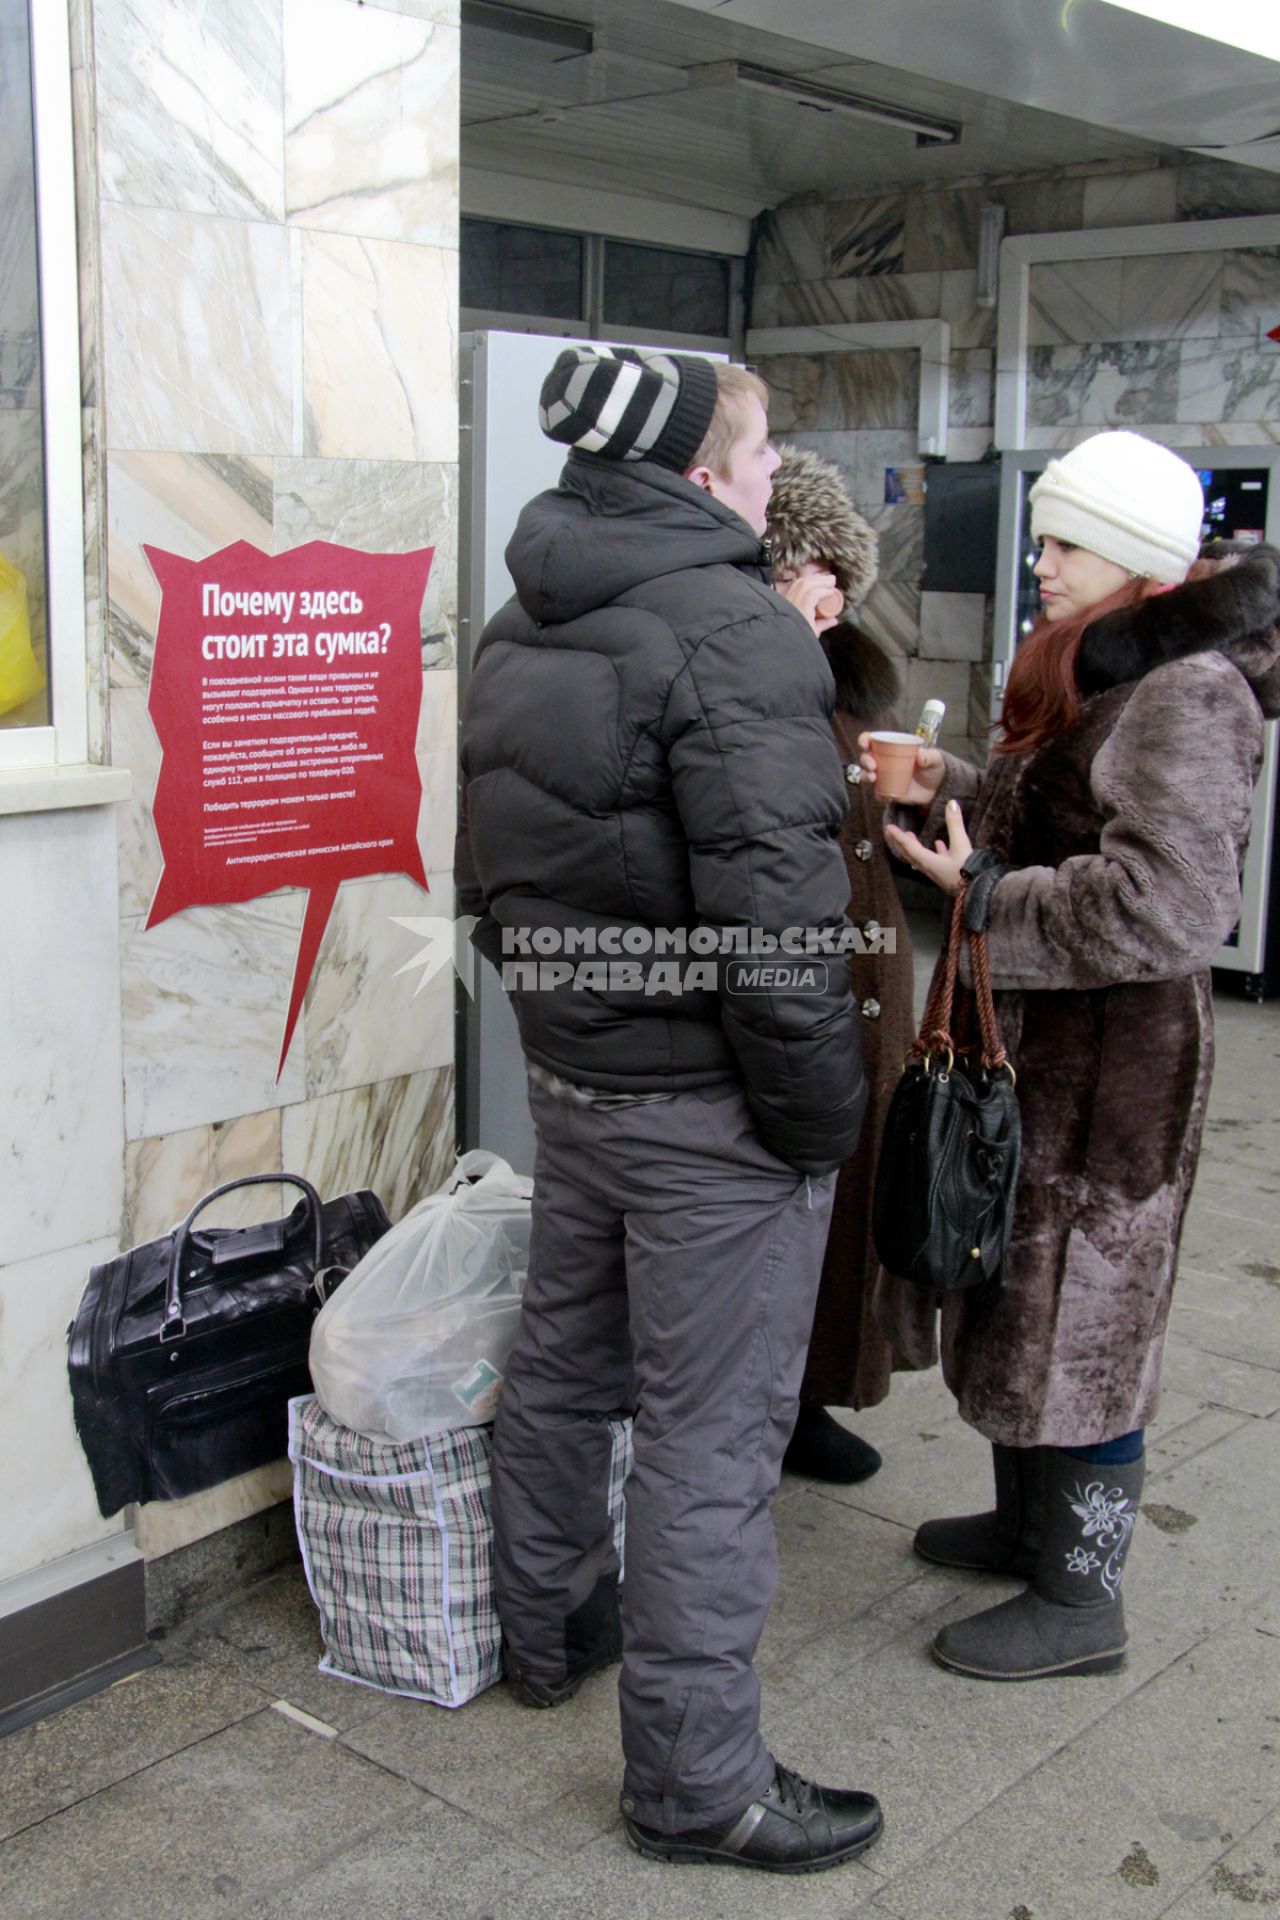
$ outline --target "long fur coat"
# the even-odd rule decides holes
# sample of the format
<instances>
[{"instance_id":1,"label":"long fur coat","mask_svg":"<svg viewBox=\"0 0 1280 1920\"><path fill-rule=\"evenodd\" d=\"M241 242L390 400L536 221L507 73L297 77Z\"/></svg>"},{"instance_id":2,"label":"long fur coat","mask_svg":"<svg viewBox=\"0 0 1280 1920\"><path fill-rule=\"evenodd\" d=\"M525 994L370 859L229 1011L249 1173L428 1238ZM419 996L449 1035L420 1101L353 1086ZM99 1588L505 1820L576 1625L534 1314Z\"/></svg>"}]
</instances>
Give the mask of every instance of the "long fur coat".
<instances>
[{"instance_id":1,"label":"long fur coat","mask_svg":"<svg viewBox=\"0 0 1280 1920\"><path fill-rule=\"evenodd\" d=\"M995 756L985 776L950 757L935 808L921 830L927 845L941 834L941 806L958 798L974 845L992 848L1010 868L993 895L988 941L1000 1034L1016 1067L1025 1138L1013 1233L1000 1289L949 1299L942 1313L942 1364L963 1418L992 1441L1014 1446L1094 1444L1145 1425L1155 1412L1179 1240L1199 1150L1214 1057L1210 962L1240 915L1239 877L1263 746L1263 720L1280 712L1280 554L1263 547L1234 567L1107 617L1086 631L1076 674L1086 698L1076 725L1031 753ZM901 1281L882 1276L875 1306L886 1335L919 1366L933 1360L934 1307Z\"/></svg>"},{"instance_id":2,"label":"long fur coat","mask_svg":"<svg viewBox=\"0 0 1280 1920\"><path fill-rule=\"evenodd\" d=\"M911 941L882 831L884 809L861 779L857 735L868 728L901 725L895 711L901 692L897 669L881 645L848 617L821 637L835 683L834 740L848 780L849 813L839 836L849 881L848 917L865 934L868 948L879 945L876 928L891 949L851 954L849 962L859 1021L868 1100L859 1145L839 1171L801 1398L805 1404L863 1408L883 1400L896 1359L873 1313L873 1288L879 1268L871 1233L871 1200L877 1151L890 1098L913 1035ZM877 535L853 505L840 469L808 448L785 447L769 507L769 539L775 569L793 571L812 560L833 571L848 607L856 607L872 589L879 568Z\"/></svg>"},{"instance_id":3,"label":"long fur coat","mask_svg":"<svg viewBox=\"0 0 1280 1920\"><path fill-rule=\"evenodd\" d=\"M877 925L891 950L851 954L849 962L860 1019L863 1067L869 1095L859 1147L839 1171L801 1398L805 1404L861 1408L879 1403L888 1393L895 1357L873 1314L873 1287L879 1268L871 1233L871 1200L878 1146L888 1106L914 1033L912 1013L913 973L910 935L883 835L883 805L875 800L874 789L853 778L849 787L849 812L839 839L849 878L849 918L875 946ZM900 684L892 662L871 635L845 621L822 637L837 687L832 725L837 749L850 774L859 775L858 734L871 727L893 725Z\"/></svg>"}]
</instances>

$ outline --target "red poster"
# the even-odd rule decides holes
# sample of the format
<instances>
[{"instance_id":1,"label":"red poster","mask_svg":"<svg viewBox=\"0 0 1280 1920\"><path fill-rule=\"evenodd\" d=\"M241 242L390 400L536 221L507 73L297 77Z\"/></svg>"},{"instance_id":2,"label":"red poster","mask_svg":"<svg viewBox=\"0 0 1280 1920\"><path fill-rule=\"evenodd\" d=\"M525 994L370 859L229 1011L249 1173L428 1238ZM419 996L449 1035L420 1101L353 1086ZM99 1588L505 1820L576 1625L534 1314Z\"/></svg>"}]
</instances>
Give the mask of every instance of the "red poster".
<instances>
[{"instance_id":1,"label":"red poster","mask_svg":"<svg viewBox=\"0 0 1280 1920\"><path fill-rule=\"evenodd\" d=\"M146 923L149 927L191 906L242 902L289 886L309 891L278 1068L282 1069L337 887L345 879L400 871L427 888L417 837L421 787L414 746L422 694L420 611L434 550L378 555L317 540L274 557L240 541L199 562L144 546L163 594L147 705L164 751L153 811L165 867Z\"/></svg>"}]
</instances>

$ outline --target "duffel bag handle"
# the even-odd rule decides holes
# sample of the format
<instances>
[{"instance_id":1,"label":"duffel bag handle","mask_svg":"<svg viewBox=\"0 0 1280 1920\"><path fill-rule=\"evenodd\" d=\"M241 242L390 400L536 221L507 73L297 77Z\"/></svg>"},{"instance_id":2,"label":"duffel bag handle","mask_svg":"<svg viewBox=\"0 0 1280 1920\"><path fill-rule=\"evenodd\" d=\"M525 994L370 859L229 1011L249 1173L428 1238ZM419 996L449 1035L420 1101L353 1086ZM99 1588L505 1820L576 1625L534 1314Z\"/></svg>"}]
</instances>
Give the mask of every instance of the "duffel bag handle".
<instances>
[{"instance_id":1,"label":"duffel bag handle","mask_svg":"<svg viewBox=\"0 0 1280 1920\"><path fill-rule=\"evenodd\" d=\"M323 1233L320 1198L317 1191L306 1179L293 1174L280 1172L245 1176L225 1183L212 1190L199 1200L176 1230L168 1277L164 1320L160 1332L162 1342L180 1337L185 1331L181 1294L183 1259L196 1218L211 1203L233 1191L256 1184L292 1185L300 1189L309 1208L314 1242L313 1272L321 1266Z\"/></svg>"}]
</instances>

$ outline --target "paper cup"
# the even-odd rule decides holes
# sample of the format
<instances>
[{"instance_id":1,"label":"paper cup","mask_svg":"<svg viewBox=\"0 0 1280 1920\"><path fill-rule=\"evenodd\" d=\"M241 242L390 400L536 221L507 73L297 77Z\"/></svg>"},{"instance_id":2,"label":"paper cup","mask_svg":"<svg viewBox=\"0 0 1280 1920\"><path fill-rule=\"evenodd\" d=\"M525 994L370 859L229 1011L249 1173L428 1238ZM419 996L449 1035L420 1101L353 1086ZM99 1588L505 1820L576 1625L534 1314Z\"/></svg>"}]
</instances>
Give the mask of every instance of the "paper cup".
<instances>
[{"instance_id":1,"label":"paper cup","mask_svg":"<svg viewBox=\"0 0 1280 1920\"><path fill-rule=\"evenodd\" d=\"M918 735L889 731L870 733L871 749L877 762L876 793L883 801L904 799L913 781L917 755L923 743Z\"/></svg>"},{"instance_id":2,"label":"paper cup","mask_svg":"<svg viewBox=\"0 0 1280 1920\"><path fill-rule=\"evenodd\" d=\"M844 594L838 590L830 590L817 601L815 610L818 618L838 618L844 608Z\"/></svg>"}]
</instances>

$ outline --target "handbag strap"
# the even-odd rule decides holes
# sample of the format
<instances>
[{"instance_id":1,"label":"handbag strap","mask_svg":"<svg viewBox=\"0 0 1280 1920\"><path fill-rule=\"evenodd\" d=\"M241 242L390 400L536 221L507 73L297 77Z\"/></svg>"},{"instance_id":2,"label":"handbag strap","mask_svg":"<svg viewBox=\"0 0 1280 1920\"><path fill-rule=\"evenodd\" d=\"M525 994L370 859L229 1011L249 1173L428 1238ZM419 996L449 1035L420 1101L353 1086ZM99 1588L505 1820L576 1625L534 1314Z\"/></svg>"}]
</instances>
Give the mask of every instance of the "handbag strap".
<instances>
[{"instance_id":1,"label":"handbag strap","mask_svg":"<svg viewBox=\"0 0 1280 1920\"><path fill-rule=\"evenodd\" d=\"M1012 1076L1013 1071L1008 1062L1006 1051L1001 1041L995 1016L986 931L968 933L975 994L982 1043L981 1058L983 1067L990 1073L1004 1067Z\"/></svg>"},{"instance_id":2,"label":"handbag strap","mask_svg":"<svg viewBox=\"0 0 1280 1920\"><path fill-rule=\"evenodd\" d=\"M936 970L917 1036L907 1058L926 1062L934 1052L956 1052L956 1044L952 1029L953 1010L961 947L966 941L969 946L981 1041L981 1063L989 1073L1004 1067L1012 1074L999 1034L994 1007L986 933L971 931L965 921L965 902L971 881L964 875L950 902L942 960Z\"/></svg>"},{"instance_id":3,"label":"handbag strap","mask_svg":"<svg viewBox=\"0 0 1280 1920\"><path fill-rule=\"evenodd\" d=\"M232 1191L257 1184L288 1184L299 1188L303 1194L310 1219L313 1244L313 1270L318 1269L322 1259L323 1228L320 1199L317 1191L307 1180L294 1174L274 1172L241 1177L218 1186L200 1199L175 1231L166 1290L165 1315L160 1332L161 1342L181 1337L185 1330L181 1293L183 1261L196 1217L214 1201Z\"/></svg>"},{"instance_id":4,"label":"handbag strap","mask_svg":"<svg viewBox=\"0 0 1280 1920\"><path fill-rule=\"evenodd\" d=\"M956 1052L951 1025L959 955L960 931L963 927L961 894L956 894L949 903L941 964L935 970L917 1038L913 1041L908 1058L923 1062L935 1051Z\"/></svg>"}]
</instances>

